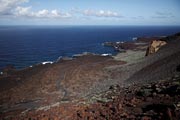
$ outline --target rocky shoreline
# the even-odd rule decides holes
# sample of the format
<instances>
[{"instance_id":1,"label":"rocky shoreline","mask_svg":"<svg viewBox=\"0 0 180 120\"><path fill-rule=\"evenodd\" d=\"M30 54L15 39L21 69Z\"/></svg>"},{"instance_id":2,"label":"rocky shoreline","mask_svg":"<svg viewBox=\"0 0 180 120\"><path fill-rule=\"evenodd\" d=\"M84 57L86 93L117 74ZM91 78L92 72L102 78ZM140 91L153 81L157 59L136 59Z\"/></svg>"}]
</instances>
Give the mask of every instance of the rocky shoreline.
<instances>
[{"instance_id":1,"label":"rocky shoreline","mask_svg":"<svg viewBox=\"0 0 180 120\"><path fill-rule=\"evenodd\" d=\"M45 120L50 119L54 120L63 119L109 119L167 119L180 119L179 105L180 95L179 88L180 84L179 83L180 77L179 73L180 57L180 33L166 37L160 37L138 38L131 42L125 42L105 43L104 45L113 47L120 52L115 56L111 56L106 54L100 55L92 54L78 55L74 56L76 59L63 58L54 63L48 62L40 64L21 70L16 70L11 66L3 71L3 74L0 75L0 119L14 120L25 119L43 119Z\"/></svg>"}]
</instances>

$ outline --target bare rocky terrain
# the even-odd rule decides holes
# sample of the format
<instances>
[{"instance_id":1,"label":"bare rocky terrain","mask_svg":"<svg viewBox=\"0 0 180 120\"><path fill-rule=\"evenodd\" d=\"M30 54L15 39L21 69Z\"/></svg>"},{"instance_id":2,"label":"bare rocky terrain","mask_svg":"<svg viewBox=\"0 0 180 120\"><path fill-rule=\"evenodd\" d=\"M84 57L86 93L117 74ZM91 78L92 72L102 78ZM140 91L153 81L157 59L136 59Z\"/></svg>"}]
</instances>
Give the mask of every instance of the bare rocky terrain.
<instances>
[{"instance_id":1,"label":"bare rocky terrain","mask_svg":"<svg viewBox=\"0 0 180 120\"><path fill-rule=\"evenodd\" d=\"M97 119L101 120L108 119L116 120L117 119L141 119L145 120L166 119L180 119L180 102L179 104L180 96L180 66L180 33L166 37L159 37L139 38L135 41L122 43L117 43L107 44L121 51L115 56L104 56L92 54L88 54L76 57L72 59L61 59L56 62L43 65L43 64L34 65L33 67L26 68L21 70L17 70L12 67L6 68L0 76L0 119L15 120L19 120L23 119L34 120L42 119L47 120L53 120L64 119L68 120L75 119L88 119L92 120ZM158 46L159 50L152 54L148 54L147 47L149 49L153 40L159 40L164 41L168 44L162 46Z\"/></svg>"}]
</instances>

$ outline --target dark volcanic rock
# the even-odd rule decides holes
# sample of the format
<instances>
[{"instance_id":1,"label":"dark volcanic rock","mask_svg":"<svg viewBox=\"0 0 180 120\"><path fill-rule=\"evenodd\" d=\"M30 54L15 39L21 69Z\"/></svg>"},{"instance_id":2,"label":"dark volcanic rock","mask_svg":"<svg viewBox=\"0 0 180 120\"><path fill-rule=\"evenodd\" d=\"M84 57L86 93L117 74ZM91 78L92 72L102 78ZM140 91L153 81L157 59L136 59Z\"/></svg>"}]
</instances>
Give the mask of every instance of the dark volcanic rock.
<instances>
[{"instance_id":1,"label":"dark volcanic rock","mask_svg":"<svg viewBox=\"0 0 180 120\"><path fill-rule=\"evenodd\" d=\"M159 119L180 119L180 76L179 72L180 58L180 51L179 47L180 43L179 34L172 36L173 40L168 41L166 46L159 49L157 53L146 57L137 63L129 64L124 64L127 62L119 61L115 61L111 56L102 56L89 54L85 55L79 55L72 59L63 59L51 64L38 64L31 68L27 68L19 71L12 69L5 75L0 75L0 119L10 119L14 120L29 119L40 119L45 120L52 119L56 120L61 119L72 120L97 119L102 120L107 119L111 120L128 119L152 119L150 120ZM138 39L137 41L122 43L118 43L119 48L134 50L146 50L147 46L149 42L144 39ZM126 74L126 72L130 73L132 74ZM124 80L121 78L127 78Z\"/></svg>"},{"instance_id":2,"label":"dark volcanic rock","mask_svg":"<svg viewBox=\"0 0 180 120\"><path fill-rule=\"evenodd\" d=\"M180 71L180 65L178 65L176 69L179 73Z\"/></svg>"}]
</instances>

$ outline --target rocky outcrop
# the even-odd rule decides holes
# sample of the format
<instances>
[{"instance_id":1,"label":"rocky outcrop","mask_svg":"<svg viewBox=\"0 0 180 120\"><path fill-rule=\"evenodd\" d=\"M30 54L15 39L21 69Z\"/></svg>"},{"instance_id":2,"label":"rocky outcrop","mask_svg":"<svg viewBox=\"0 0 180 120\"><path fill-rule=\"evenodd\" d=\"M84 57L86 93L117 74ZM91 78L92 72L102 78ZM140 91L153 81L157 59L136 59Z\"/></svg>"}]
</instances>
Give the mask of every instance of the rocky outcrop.
<instances>
[{"instance_id":1,"label":"rocky outcrop","mask_svg":"<svg viewBox=\"0 0 180 120\"><path fill-rule=\"evenodd\" d=\"M167 44L167 42L159 40L153 40L147 49L146 54L147 57L148 55L156 53L161 47Z\"/></svg>"},{"instance_id":2,"label":"rocky outcrop","mask_svg":"<svg viewBox=\"0 0 180 120\"><path fill-rule=\"evenodd\" d=\"M144 50L142 51L146 50L147 46L152 42L150 41L156 40L160 40L162 39L163 41L167 41L168 38L166 38L163 36L158 36L154 37L141 37L135 38L131 41L126 40L122 41L114 42L106 42L101 45L103 45L109 47L113 47L114 49L115 50L119 52L126 52L128 50L136 50L134 51L140 50Z\"/></svg>"},{"instance_id":3,"label":"rocky outcrop","mask_svg":"<svg viewBox=\"0 0 180 120\"><path fill-rule=\"evenodd\" d=\"M124 42L106 42L102 45L109 47L113 47L115 51L121 52L119 53L126 52L128 50L136 50L134 51L140 50L144 50L144 46L145 48L148 44L148 42L146 41L128 41Z\"/></svg>"}]
</instances>

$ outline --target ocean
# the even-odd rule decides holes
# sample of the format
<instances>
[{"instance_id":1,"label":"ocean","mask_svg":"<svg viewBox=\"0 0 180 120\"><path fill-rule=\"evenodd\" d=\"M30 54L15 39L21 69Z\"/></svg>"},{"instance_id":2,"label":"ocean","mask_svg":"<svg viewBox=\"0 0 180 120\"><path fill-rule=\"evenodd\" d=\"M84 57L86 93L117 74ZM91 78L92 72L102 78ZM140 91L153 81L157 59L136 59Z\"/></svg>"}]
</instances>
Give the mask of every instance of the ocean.
<instances>
[{"instance_id":1,"label":"ocean","mask_svg":"<svg viewBox=\"0 0 180 120\"><path fill-rule=\"evenodd\" d=\"M160 36L164 36L173 34L180 31L180 26L0 26L0 69L1 69L8 65L14 65L18 69L24 68L34 64L37 64L44 61L56 61L60 57L66 56L71 57L75 54L79 54L85 52L89 52L99 54L109 53L110 54L116 54L113 48L103 46L102 43L109 41L131 41L135 37Z\"/></svg>"}]
</instances>

